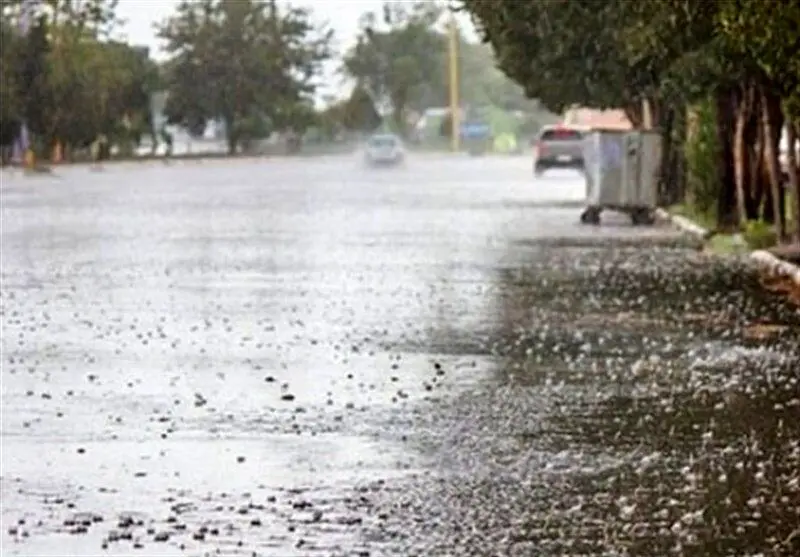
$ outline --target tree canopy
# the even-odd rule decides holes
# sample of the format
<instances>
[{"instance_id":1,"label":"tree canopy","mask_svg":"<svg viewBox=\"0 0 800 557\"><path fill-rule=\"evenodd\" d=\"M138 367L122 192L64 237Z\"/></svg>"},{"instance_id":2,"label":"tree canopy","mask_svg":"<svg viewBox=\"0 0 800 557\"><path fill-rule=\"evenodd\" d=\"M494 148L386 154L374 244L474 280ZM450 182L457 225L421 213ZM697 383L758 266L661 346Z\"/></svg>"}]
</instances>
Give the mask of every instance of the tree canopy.
<instances>
[{"instance_id":1,"label":"tree canopy","mask_svg":"<svg viewBox=\"0 0 800 557\"><path fill-rule=\"evenodd\" d=\"M314 25L309 11L301 8L283 8L274 0L184 0L160 28L160 36L167 41L166 49L171 58L166 70L166 81L169 94L166 111L170 121L196 130L210 119L219 117L225 123L230 152L235 152L238 142L250 135L258 127L251 124L258 119L266 129L283 130L307 126L309 118L308 105L316 88L315 77L319 72L321 63L330 57L331 33Z\"/></svg>"},{"instance_id":2,"label":"tree canopy","mask_svg":"<svg viewBox=\"0 0 800 557\"><path fill-rule=\"evenodd\" d=\"M425 2L386 3L380 13L369 12L361 19L361 29L355 45L345 54L342 65L343 74L354 80L358 88L366 92L377 107L389 110L396 126L402 131L409 111L421 111L429 107L449 105L448 38L441 28L444 12L437 3ZM496 67L491 50L486 45L469 43L462 35L459 40L460 91L462 103L468 105L493 105L509 110L524 110L535 106L525 96L523 90Z\"/></svg>"},{"instance_id":3,"label":"tree canopy","mask_svg":"<svg viewBox=\"0 0 800 557\"><path fill-rule=\"evenodd\" d=\"M313 22L312 12L270 0L202 0L181 2L158 30L166 45L167 62L160 66L150 56L148 50L114 38L120 22L116 15L116 0L50 0L43 2L4 0L0 7L0 30L3 48L0 54L0 119L3 147L17 140L24 121L36 151L46 157L57 143L62 146L67 157L104 135L121 152L132 150L144 134L157 135L151 111L154 95L166 92L168 121L200 134L211 119L224 121L230 149L233 153L242 140L268 136L274 131L301 132L316 120L313 99L322 63L331 56L331 32Z\"/></svg>"},{"instance_id":4,"label":"tree canopy","mask_svg":"<svg viewBox=\"0 0 800 557\"><path fill-rule=\"evenodd\" d=\"M3 47L0 56L0 66L2 105L2 144L7 145L15 139L23 120L41 148L48 149L58 140L68 148L86 145L100 134L124 136L128 142L147 130L149 122L149 91L157 86L158 74L156 64L149 59L147 51L109 38L116 21L114 14L115 2L107 0L88 0L77 4L61 0L54 0L38 6L35 12L24 14L21 2L2 2L0 23Z\"/></svg>"}]
</instances>

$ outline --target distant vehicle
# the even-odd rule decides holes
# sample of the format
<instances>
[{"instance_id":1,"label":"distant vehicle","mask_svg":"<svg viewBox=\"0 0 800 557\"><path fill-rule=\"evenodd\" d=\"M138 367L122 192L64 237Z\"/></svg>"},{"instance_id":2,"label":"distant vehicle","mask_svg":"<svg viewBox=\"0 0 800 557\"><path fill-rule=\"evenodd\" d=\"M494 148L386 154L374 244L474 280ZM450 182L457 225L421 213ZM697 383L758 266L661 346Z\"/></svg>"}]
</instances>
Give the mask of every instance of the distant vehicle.
<instances>
[{"instance_id":1,"label":"distant vehicle","mask_svg":"<svg viewBox=\"0 0 800 557\"><path fill-rule=\"evenodd\" d=\"M473 120L465 122L461 125L460 130L461 142L471 156L481 156L491 149L491 142L492 138L490 125L480 120Z\"/></svg>"},{"instance_id":2,"label":"distant vehicle","mask_svg":"<svg viewBox=\"0 0 800 557\"><path fill-rule=\"evenodd\" d=\"M583 152L584 138L588 128L571 125L544 126L533 143L534 155L533 171L538 176L550 169L557 168L584 170L584 159Z\"/></svg>"},{"instance_id":3,"label":"distant vehicle","mask_svg":"<svg viewBox=\"0 0 800 557\"><path fill-rule=\"evenodd\" d=\"M400 138L393 134L377 134L370 137L367 142L365 148L365 158L368 165L373 166L390 166L402 163L405 159L405 153L403 144Z\"/></svg>"}]
</instances>

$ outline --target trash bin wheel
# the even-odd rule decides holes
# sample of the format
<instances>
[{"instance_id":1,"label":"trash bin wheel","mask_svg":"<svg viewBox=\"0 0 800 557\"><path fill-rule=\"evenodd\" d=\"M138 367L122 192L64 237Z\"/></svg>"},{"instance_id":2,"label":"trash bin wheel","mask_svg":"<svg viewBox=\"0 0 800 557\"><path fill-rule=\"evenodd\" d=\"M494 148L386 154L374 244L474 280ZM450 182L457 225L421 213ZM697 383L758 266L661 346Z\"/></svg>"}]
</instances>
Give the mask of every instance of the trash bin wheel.
<instances>
[{"instance_id":1,"label":"trash bin wheel","mask_svg":"<svg viewBox=\"0 0 800 557\"><path fill-rule=\"evenodd\" d=\"M634 226L644 225L648 226L654 224L655 218L653 212L648 209L636 209L631 212L631 221Z\"/></svg>"},{"instance_id":2,"label":"trash bin wheel","mask_svg":"<svg viewBox=\"0 0 800 557\"><path fill-rule=\"evenodd\" d=\"M600 223L600 211L595 208L588 208L580 215L580 220L582 224L599 225Z\"/></svg>"}]
</instances>

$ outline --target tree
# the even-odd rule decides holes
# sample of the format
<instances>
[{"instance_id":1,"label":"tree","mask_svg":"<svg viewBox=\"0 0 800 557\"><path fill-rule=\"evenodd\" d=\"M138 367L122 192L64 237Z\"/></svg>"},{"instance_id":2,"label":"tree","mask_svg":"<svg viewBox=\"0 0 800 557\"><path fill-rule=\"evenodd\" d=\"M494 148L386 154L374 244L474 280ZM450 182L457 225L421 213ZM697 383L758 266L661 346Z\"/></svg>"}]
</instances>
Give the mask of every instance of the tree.
<instances>
[{"instance_id":1,"label":"tree","mask_svg":"<svg viewBox=\"0 0 800 557\"><path fill-rule=\"evenodd\" d=\"M328 139L333 139L346 132L354 132L358 134L375 131L383 123L383 119L377 111L369 94L361 87L355 86L348 97L337 101L330 99L330 104L317 115L317 120L322 136Z\"/></svg>"},{"instance_id":2,"label":"tree","mask_svg":"<svg viewBox=\"0 0 800 557\"><path fill-rule=\"evenodd\" d=\"M390 106L394 123L401 132L405 132L407 111L412 108L425 108L432 96L437 96L432 91L442 89L441 84L445 74L443 37L432 28L442 13L436 5L426 2L414 2L407 5L396 3L384 3L382 16L372 13L366 14L361 23L362 29L356 44L344 57L343 71L355 80L359 90L366 92L374 104Z\"/></svg>"},{"instance_id":3,"label":"tree","mask_svg":"<svg viewBox=\"0 0 800 557\"><path fill-rule=\"evenodd\" d=\"M4 2L1 8L3 36L2 62L3 128L15 131L3 134L4 145L15 138L18 123L24 121L32 134L35 146L45 154L58 141L68 151L85 146L101 134L105 134L119 145L137 140L142 130L149 125L149 96L155 85L156 68L145 49L137 49L109 38L117 21L114 10L117 2L109 0L85 0L78 2L63 0L51 0L31 5L37 10L28 13L27 25L21 25L21 2Z\"/></svg>"},{"instance_id":4,"label":"tree","mask_svg":"<svg viewBox=\"0 0 800 557\"><path fill-rule=\"evenodd\" d=\"M145 52L135 50L123 43L85 40L75 35L76 30L68 27L62 27L52 32L60 47L52 50L48 80L49 92L52 105L48 118L47 126L41 130L42 137L47 138L49 144L57 140L73 145L85 145L91 143L99 133L126 142L131 140L123 126L124 122L135 122L137 130L149 126L149 98L155 84L153 75L156 69Z\"/></svg>"},{"instance_id":5,"label":"tree","mask_svg":"<svg viewBox=\"0 0 800 557\"><path fill-rule=\"evenodd\" d=\"M491 47L482 43L471 43L462 38L459 48L460 76L460 97L464 104L471 106L493 106L508 111L534 112L539 110L537 101L527 98L523 89L516 83L510 79L498 68ZM443 99L447 97L443 91Z\"/></svg>"},{"instance_id":6,"label":"tree","mask_svg":"<svg viewBox=\"0 0 800 557\"><path fill-rule=\"evenodd\" d=\"M735 157L738 164L737 181L737 192L743 211L748 209L747 201L752 205L752 189L747 188L745 172L752 166L762 165L769 187L771 207L767 208L777 226L777 236L785 236L783 196L778 147L782 129L786 130L788 143L786 168L789 188L794 204L792 211L795 223L794 240L800 244L800 188L798 184L798 162L795 149L800 133L800 37L796 31L800 26L800 6L795 2L783 0L767 6L750 0L737 0L721 5L716 19L722 42L747 70L741 82L740 106L735 127ZM753 143L759 143L762 152L756 152L747 147Z\"/></svg>"},{"instance_id":7,"label":"tree","mask_svg":"<svg viewBox=\"0 0 800 557\"><path fill-rule=\"evenodd\" d=\"M309 100L315 89L314 79L322 62L330 56L331 33L314 27L308 10L297 8L279 9L276 0L184 0L160 28L159 35L167 41L167 51L172 57L166 72L168 96L167 113L171 122L196 129L212 118L221 118L226 126L229 152L234 153L249 129L241 123L258 114L276 130L286 130L300 125L308 112L301 109Z\"/></svg>"},{"instance_id":8,"label":"tree","mask_svg":"<svg viewBox=\"0 0 800 557\"><path fill-rule=\"evenodd\" d=\"M20 39L14 29L11 21L5 16L5 12L0 12L3 17L0 21L0 43L2 47L0 51L0 145L5 146L11 145L19 133L19 124L21 119L23 99L19 94L20 87L18 81L19 77L16 71L15 57L19 49L18 43Z\"/></svg>"},{"instance_id":9,"label":"tree","mask_svg":"<svg viewBox=\"0 0 800 557\"><path fill-rule=\"evenodd\" d=\"M367 132L371 132L377 129L382 123L382 119L375 106L369 94L362 88L358 86L354 88L349 97L341 106L341 122L345 129L352 131Z\"/></svg>"},{"instance_id":10,"label":"tree","mask_svg":"<svg viewBox=\"0 0 800 557\"><path fill-rule=\"evenodd\" d=\"M412 111L421 112L430 107L448 106L450 102L449 66L450 62L449 37L437 26L442 22L444 13L435 2L410 2L404 5L388 2L381 13L367 13L361 21L362 31L355 46L345 54L342 71L368 94L379 108L389 107L394 126L404 131L408 113ZM485 44L470 42L461 34L458 39L459 95L461 104L474 107L492 106L509 111L541 111L538 102L527 98L522 87L510 79L498 68L491 49Z\"/></svg>"},{"instance_id":11,"label":"tree","mask_svg":"<svg viewBox=\"0 0 800 557\"><path fill-rule=\"evenodd\" d=\"M652 100L661 82L661 75L684 51L673 47L691 35L695 28L688 25L698 10L670 11L663 7L673 1L639 3L622 0L556 2L547 0L524 2L481 0L464 0L464 7L471 15L483 37L493 47L501 69L524 88L528 97L537 99L553 112L560 113L574 105L601 108L623 108L637 125L643 125L643 100Z\"/></svg>"}]
</instances>

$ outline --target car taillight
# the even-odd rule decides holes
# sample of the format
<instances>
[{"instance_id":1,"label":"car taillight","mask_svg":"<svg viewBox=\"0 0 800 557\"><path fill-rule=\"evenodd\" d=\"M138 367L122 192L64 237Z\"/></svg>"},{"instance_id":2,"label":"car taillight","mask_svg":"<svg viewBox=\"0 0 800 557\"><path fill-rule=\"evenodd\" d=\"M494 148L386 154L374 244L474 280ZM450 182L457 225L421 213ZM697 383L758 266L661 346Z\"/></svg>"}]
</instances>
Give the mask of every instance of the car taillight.
<instances>
[{"instance_id":1,"label":"car taillight","mask_svg":"<svg viewBox=\"0 0 800 557\"><path fill-rule=\"evenodd\" d=\"M536 142L534 146L534 153L538 156L545 154L546 150L545 145L541 142Z\"/></svg>"}]
</instances>

